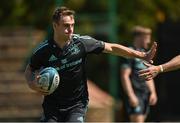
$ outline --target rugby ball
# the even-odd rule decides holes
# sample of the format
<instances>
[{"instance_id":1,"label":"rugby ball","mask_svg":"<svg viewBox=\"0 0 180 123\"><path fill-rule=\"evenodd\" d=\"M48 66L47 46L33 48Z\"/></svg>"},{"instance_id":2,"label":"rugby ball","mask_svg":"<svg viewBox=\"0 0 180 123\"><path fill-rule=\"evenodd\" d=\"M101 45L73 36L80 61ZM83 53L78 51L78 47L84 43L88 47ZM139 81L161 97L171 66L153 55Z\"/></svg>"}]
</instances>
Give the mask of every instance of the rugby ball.
<instances>
[{"instance_id":1,"label":"rugby ball","mask_svg":"<svg viewBox=\"0 0 180 123\"><path fill-rule=\"evenodd\" d=\"M39 87L42 89L47 91L49 95L50 94L53 93L55 91L59 84L60 78L58 73L56 69L52 67L49 67L42 69L39 74L40 74L40 78L38 82Z\"/></svg>"}]
</instances>

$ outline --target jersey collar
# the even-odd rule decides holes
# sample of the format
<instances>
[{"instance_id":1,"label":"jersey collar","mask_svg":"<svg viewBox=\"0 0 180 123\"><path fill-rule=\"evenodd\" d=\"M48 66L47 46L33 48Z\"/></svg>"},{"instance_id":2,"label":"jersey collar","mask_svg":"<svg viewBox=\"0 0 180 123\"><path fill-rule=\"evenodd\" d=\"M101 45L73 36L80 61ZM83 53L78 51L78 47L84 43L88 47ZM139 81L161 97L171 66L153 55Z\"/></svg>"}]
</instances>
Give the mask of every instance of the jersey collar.
<instances>
[{"instance_id":1,"label":"jersey collar","mask_svg":"<svg viewBox=\"0 0 180 123\"><path fill-rule=\"evenodd\" d=\"M58 46L58 45L52 37L49 41L50 46L54 49L55 48L62 49L62 48Z\"/></svg>"},{"instance_id":2,"label":"jersey collar","mask_svg":"<svg viewBox=\"0 0 180 123\"><path fill-rule=\"evenodd\" d=\"M73 36L69 44L64 46L63 48L59 47L55 40L52 38L49 40L49 43L52 48L57 48L61 50L62 50L67 47L73 42L74 42L74 38Z\"/></svg>"}]
</instances>

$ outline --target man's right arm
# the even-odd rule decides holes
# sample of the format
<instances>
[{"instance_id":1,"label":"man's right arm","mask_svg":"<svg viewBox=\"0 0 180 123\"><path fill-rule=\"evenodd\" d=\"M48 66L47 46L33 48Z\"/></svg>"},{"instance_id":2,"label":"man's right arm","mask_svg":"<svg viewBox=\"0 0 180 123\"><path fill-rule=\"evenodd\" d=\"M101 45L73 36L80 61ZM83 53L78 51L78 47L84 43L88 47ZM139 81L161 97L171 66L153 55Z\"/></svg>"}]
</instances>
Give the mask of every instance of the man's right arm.
<instances>
[{"instance_id":1,"label":"man's right arm","mask_svg":"<svg viewBox=\"0 0 180 123\"><path fill-rule=\"evenodd\" d=\"M31 89L35 90L35 73L33 73L29 64L28 64L25 71L25 76L27 83Z\"/></svg>"},{"instance_id":2,"label":"man's right arm","mask_svg":"<svg viewBox=\"0 0 180 123\"><path fill-rule=\"evenodd\" d=\"M38 72L32 72L30 65L28 64L25 71L25 77L28 84L31 89L36 91L40 93L40 94L47 95L48 94L47 91L44 90L39 87L37 83L40 77L40 75L38 75Z\"/></svg>"},{"instance_id":3,"label":"man's right arm","mask_svg":"<svg viewBox=\"0 0 180 123\"><path fill-rule=\"evenodd\" d=\"M131 83L130 76L131 72L131 68L121 68L121 79L122 85L126 94L127 94L128 98L130 102L131 106L135 107L138 106L138 102L139 104L138 100L137 96L136 96Z\"/></svg>"}]
</instances>

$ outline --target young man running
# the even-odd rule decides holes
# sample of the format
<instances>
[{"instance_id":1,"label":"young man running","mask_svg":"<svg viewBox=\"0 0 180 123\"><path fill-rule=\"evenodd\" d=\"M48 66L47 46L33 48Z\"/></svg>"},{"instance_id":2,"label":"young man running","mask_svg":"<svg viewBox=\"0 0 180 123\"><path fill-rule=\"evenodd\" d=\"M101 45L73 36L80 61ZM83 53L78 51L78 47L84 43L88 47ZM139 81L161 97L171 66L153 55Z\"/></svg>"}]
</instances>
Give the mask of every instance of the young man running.
<instances>
[{"instance_id":1,"label":"young man running","mask_svg":"<svg viewBox=\"0 0 180 123\"><path fill-rule=\"evenodd\" d=\"M118 44L114 44L108 43L101 41L99 41L89 36L80 36L74 34L74 26L75 22L74 17L74 11L71 10L65 7L60 7L55 10L52 17L54 33L52 39L47 40L41 43L37 49L33 53L27 66L25 73L26 79L30 88L39 92L45 95L42 107L43 105L44 116L41 121L52 122L73 122L71 121L78 122L83 122L87 108L88 102L87 79L86 74L85 67L86 55L94 53L98 54L103 52L126 57L137 57L147 61L150 61L153 57L156 51L156 44L153 45L151 49L148 53L136 51ZM47 67L51 67L50 66L55 68L58 72L60 76L60 83L57 89L51 95L47 95L46 91L42 90L37 86L37 82L39 78L38 73L39 69Z\"/></svg>"}]
</instances>

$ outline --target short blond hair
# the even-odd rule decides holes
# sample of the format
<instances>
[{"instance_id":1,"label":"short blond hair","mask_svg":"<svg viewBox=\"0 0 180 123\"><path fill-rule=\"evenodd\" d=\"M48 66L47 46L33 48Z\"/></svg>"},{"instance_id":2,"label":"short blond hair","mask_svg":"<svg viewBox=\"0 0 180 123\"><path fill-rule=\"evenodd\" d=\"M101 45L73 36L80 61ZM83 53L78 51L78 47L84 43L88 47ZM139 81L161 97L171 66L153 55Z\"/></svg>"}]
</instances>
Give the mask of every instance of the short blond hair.
<instances>
[{"instance_id":1,"label":"short blond hair","mask_svg":"<svg viewBox=\"0 0 180 123\"><path fill-rule=\"evenodd\" d=\"M141 26L135 26L132 30L132 32L133 36L144 35L151 35L152 31L150 28Z\"/></svg>"}]
</instances>

